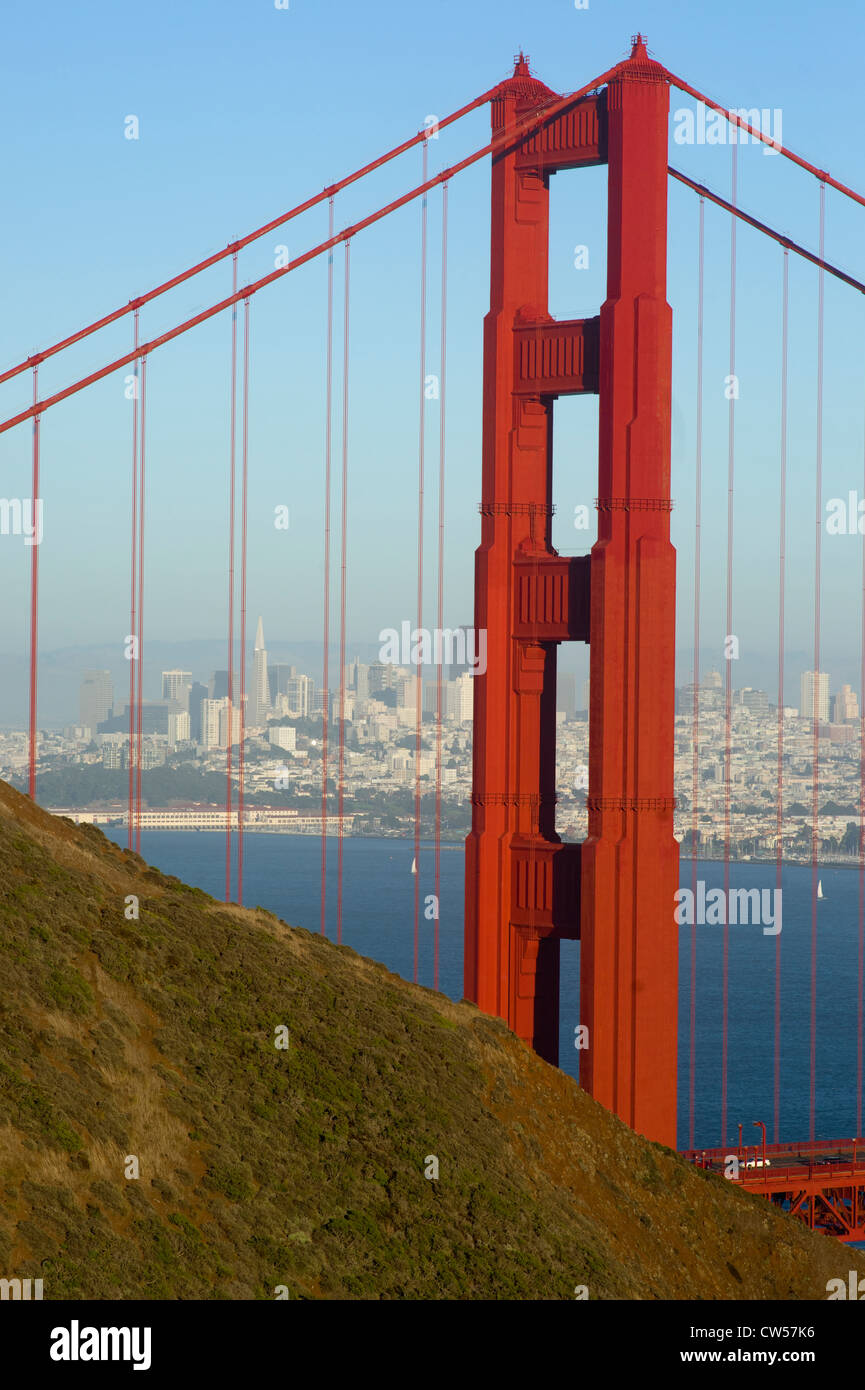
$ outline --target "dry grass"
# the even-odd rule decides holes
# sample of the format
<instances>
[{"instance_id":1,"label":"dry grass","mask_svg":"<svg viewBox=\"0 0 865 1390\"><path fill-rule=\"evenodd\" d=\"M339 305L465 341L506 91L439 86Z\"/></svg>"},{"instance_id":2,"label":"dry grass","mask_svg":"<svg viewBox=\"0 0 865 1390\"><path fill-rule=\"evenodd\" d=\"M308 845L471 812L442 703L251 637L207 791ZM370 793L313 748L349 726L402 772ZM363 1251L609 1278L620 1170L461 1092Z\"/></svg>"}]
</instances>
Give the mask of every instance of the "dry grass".
<instances>
[{"instance_id":1,"label":"dry grass","mask_svg":"<svg viewBox=\"0 0 865 1390\"><path fill-rule=\"evenodd\" d=\"M639 1138L523 1046L501 1023L392 976L385 968L257 911L228 908L155 872L93 831L62 824L0 783L0 1273L45 1276L47 1298L271 1298L276 1284L287 1284L292 1298L566 1298L583 1282L593 1298L824 1298L827 1279L865 1265L862 1258ZM290 1027L291 1049L275 1050L272 1029L281 1022ZM122 901L132 891L140 898L140 920L126 921ZM439 1182L422 1176L426 1154L440 1158ZM139 1157L140 1179L123 1176L128 1154Z\"/></svg>"}]
</instances>

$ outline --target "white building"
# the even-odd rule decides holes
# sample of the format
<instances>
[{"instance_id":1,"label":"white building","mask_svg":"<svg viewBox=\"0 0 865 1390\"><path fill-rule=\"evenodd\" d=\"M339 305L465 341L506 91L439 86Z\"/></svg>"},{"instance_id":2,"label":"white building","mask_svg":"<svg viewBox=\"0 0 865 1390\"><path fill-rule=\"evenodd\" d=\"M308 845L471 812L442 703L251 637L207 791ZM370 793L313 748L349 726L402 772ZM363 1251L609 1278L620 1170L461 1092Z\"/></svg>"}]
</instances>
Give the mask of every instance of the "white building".
<instances>
[{"instance_id":1,"label":"white building","mask_svg":"<svg viewBox=\"0 0 865 1390\"><path fill-rule=\"evenodd\" d=\"M288 726L280 726L276 727L271 727L268 732L269 742L273 745L288 751L295 751L296 747L296 728Z\"/></svg>"},{"instance_id":2,"label":"white building","mask_svg":"<svg viewBox=\"0 0 865 1390\"><path fill-rule=\"evenodd\" d=\"M167 730L169 746L182 742L190 740L190 716L188 710L178 709L169 709Z\"/></svg>"},{"instance_id":3,"label":"white building","mask_svg":"<svg viewBox=\"0 0 865 1390\"><path fill-rule=\"evenodd\" d=\"M805 671L800 678L800 709L802 718L816 718L822 722L829 722L829 674L824 672Z\"/></svg>"},{"instance_id":4,"label":"white building","mask_svg":"<svg viewBox=\"0 0 865 1390\"><path fill-rule=\"evenodd\" d=\"M228 703L225 699L204 699L201 703L201 745L205 748L215 748L220 746L220 735L219 718L221 709Z\"/></svg>"},{"instance_id":5,"label":"white building","mask_svg":"<svg viewBox=\"0 0 865 1390\"><path fill-rule=\"evenodd\" d=\"M344 716L347 721L352 721L354 717L355 697L350 691L344 692L342 703L344 711ZM340 718L341 701L338 693L331 701L331 720L337 722Z\"/></svg>"},{"instance_id":6,"label":"white building","mask_svg":"<svg viewBox=\"0 0 865 1390\"><path fill-rule=\"evenodd\" d=\"M219 714L219 746L226 749L230 744L235 745L240 742L240 721L241 711L239 707L234 705L229 709L228 701L221 702ZM231 716L231 735L229 739L229 712Z\"/></svg>"},{"instance_id":7,"label":"white building","mask_svg":"<svg viewBox=\"0 0 865 1390\"><path fill-rule=\"evenodd\" d=\"M466 673L449 683L448 692L449 697L445 716L459 722L469 722L473 720L474 684L474 679L470 674Z\"/></svg>"},{"instance_id":8,"label":"white building","mask_svg":"<svg viewBox=\"0 0 865 1390\"><path fill-rule=\"evenodd\" d=\"M175 702L188 709L189 692L192 684L192 673L188 671L172 670L162 672L162 699Z\"/></svg>"},{"instance_id":9,"label":"white building","mask_svg":"<svg viewBox=\"0 0 865 1390\"><path fill-rule=\"evenodd\" d=\"M299 675L288 679L286 686L287 712L289 717L308 718L312 712L314 696L314 683L311 677L304 675Z\"/></svg>"}]
</instances>

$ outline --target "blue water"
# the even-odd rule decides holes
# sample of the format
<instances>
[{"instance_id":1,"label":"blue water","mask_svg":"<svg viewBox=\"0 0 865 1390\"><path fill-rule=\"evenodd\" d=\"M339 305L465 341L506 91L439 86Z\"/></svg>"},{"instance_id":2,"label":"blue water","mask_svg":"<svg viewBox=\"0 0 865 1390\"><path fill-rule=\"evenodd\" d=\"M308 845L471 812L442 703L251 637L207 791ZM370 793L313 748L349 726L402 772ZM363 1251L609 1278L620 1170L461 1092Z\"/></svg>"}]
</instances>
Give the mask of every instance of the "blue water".
<instances>
[{"instance_id":1,"label":"blue water","mask_svg":"<svg viewBox=\"0 0 865 1390\"><path fill-rule=\"evenodd\" d=\"M723 927L697 925L695 1143L699 1147L735 1142L741 1122L747 1143L760 1137L752 1121L765 1120L770 1143L773 1138L775 940L755 924L729 927L728 1047L728 1134L720 1135L722 968ZM825 895L818 912L816 1137L852 1137L856 1129L858 938L858 873L829 866L820 871ZM413 970L414 879L411 874L412 841L364 838L344 840L343 942L411 980ZM809 1137L810 1036L811 870L804 865L784 869L781 945L781 1140ZM245 838L244 902L270 910L291 924L317 932L320 924L320 838L248 832ZM142 854L149 862L219 897L224 896L225 837L221 833L142 832ZM440 988L455 1000L462 997L464 855L461 848L441 850ZM578 1074L573 1032L579 1021L579 943L562 945L560 1032L560 1061L565 1072ZM686 1148L689 1138L689 1024L691 928L680 928L680 1018L679 1145ZM730 887L775 888L774 864L731 864ZM433 923L421 917L419 981L433 987ZM336 938L336 842L328 841L328 936ZM421 901L435 890L433 846L422 846L419 862ZM723 886L723 864L699 863L698 875L710 889ZM682 862L682 886L691 884L691 862ZM125 843L124 829L110 832L119 843Z\"/></svg>"}]
</instances>

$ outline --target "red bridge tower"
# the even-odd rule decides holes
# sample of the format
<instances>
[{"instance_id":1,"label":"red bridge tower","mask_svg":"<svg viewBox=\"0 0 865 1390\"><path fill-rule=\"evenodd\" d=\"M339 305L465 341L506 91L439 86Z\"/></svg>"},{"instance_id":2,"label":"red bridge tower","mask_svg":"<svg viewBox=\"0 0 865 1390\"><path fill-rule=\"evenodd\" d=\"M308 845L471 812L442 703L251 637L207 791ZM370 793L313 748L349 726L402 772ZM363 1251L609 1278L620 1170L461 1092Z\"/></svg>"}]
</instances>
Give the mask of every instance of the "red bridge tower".
<instances>
[{"instance_id":1,"label":"red bridge tower","mask_svg":"<svg viewBox=\"0 0 865 1390\"><path fill-rule=\"evenodd\" d=\"M550 1063L558 1060L559 941L581 937L581 1023L588 1027L588 1048L581 1052L581 1085L641 1134L676 1146L677 935L673 914L679 851L673 836L675 558L669 537L672 312L666 302L668 77L637 35L630 59L617 67L604 90L558 112L528 136L506 137L527 115L560 99L531 75L523 55L492 101L493 134L504 141L492 163L491 303L485 322L482 538L476 556L475 627L487 631L487 671L475 678L472 828L466 843L465 994L486 1011L500 1016ZM555 171L608 163L608 296L597 318L558 322L547 313L549 177ZM598 539L589 558L561 558L551 544L554 399L577 391L599 394ZM590 642L588 839L581 845L562 843L555 829L556 657L559 641Z\"/></svg>"}]
</instances>

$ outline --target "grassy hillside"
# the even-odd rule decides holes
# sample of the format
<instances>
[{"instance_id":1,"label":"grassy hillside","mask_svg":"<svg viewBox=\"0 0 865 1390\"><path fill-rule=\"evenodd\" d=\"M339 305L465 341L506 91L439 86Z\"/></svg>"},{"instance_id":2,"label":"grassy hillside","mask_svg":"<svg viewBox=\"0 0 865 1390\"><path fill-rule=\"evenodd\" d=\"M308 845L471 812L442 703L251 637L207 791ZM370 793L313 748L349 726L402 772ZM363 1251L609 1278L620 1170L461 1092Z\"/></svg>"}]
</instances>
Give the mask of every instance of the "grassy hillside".
<instances>
[{"instance_id":1,"label":"grassy hillside","mask_svg":"<svg viewBox=\"0 0 865 1390\"><path fill-rule=\"evenodd\" d=\"M262 912L232 909L156 871L93 830L52 818L0 783L0 1276L42 1276L46 1298L270 1299L279 1285L293 1298L568 1299L584 1284L591 1298L826 1298L826 1281L865 1261L660 1148L642 1140L524 1047L500 1022L402 981L380 966ZM429 1154L439 1158L439 1180L423 1176ZM125 916L129 894L139 898L139 920ZM274 1046L280 1025L290 1030L287 1051Z\"/></svg>"}]
</instances>

